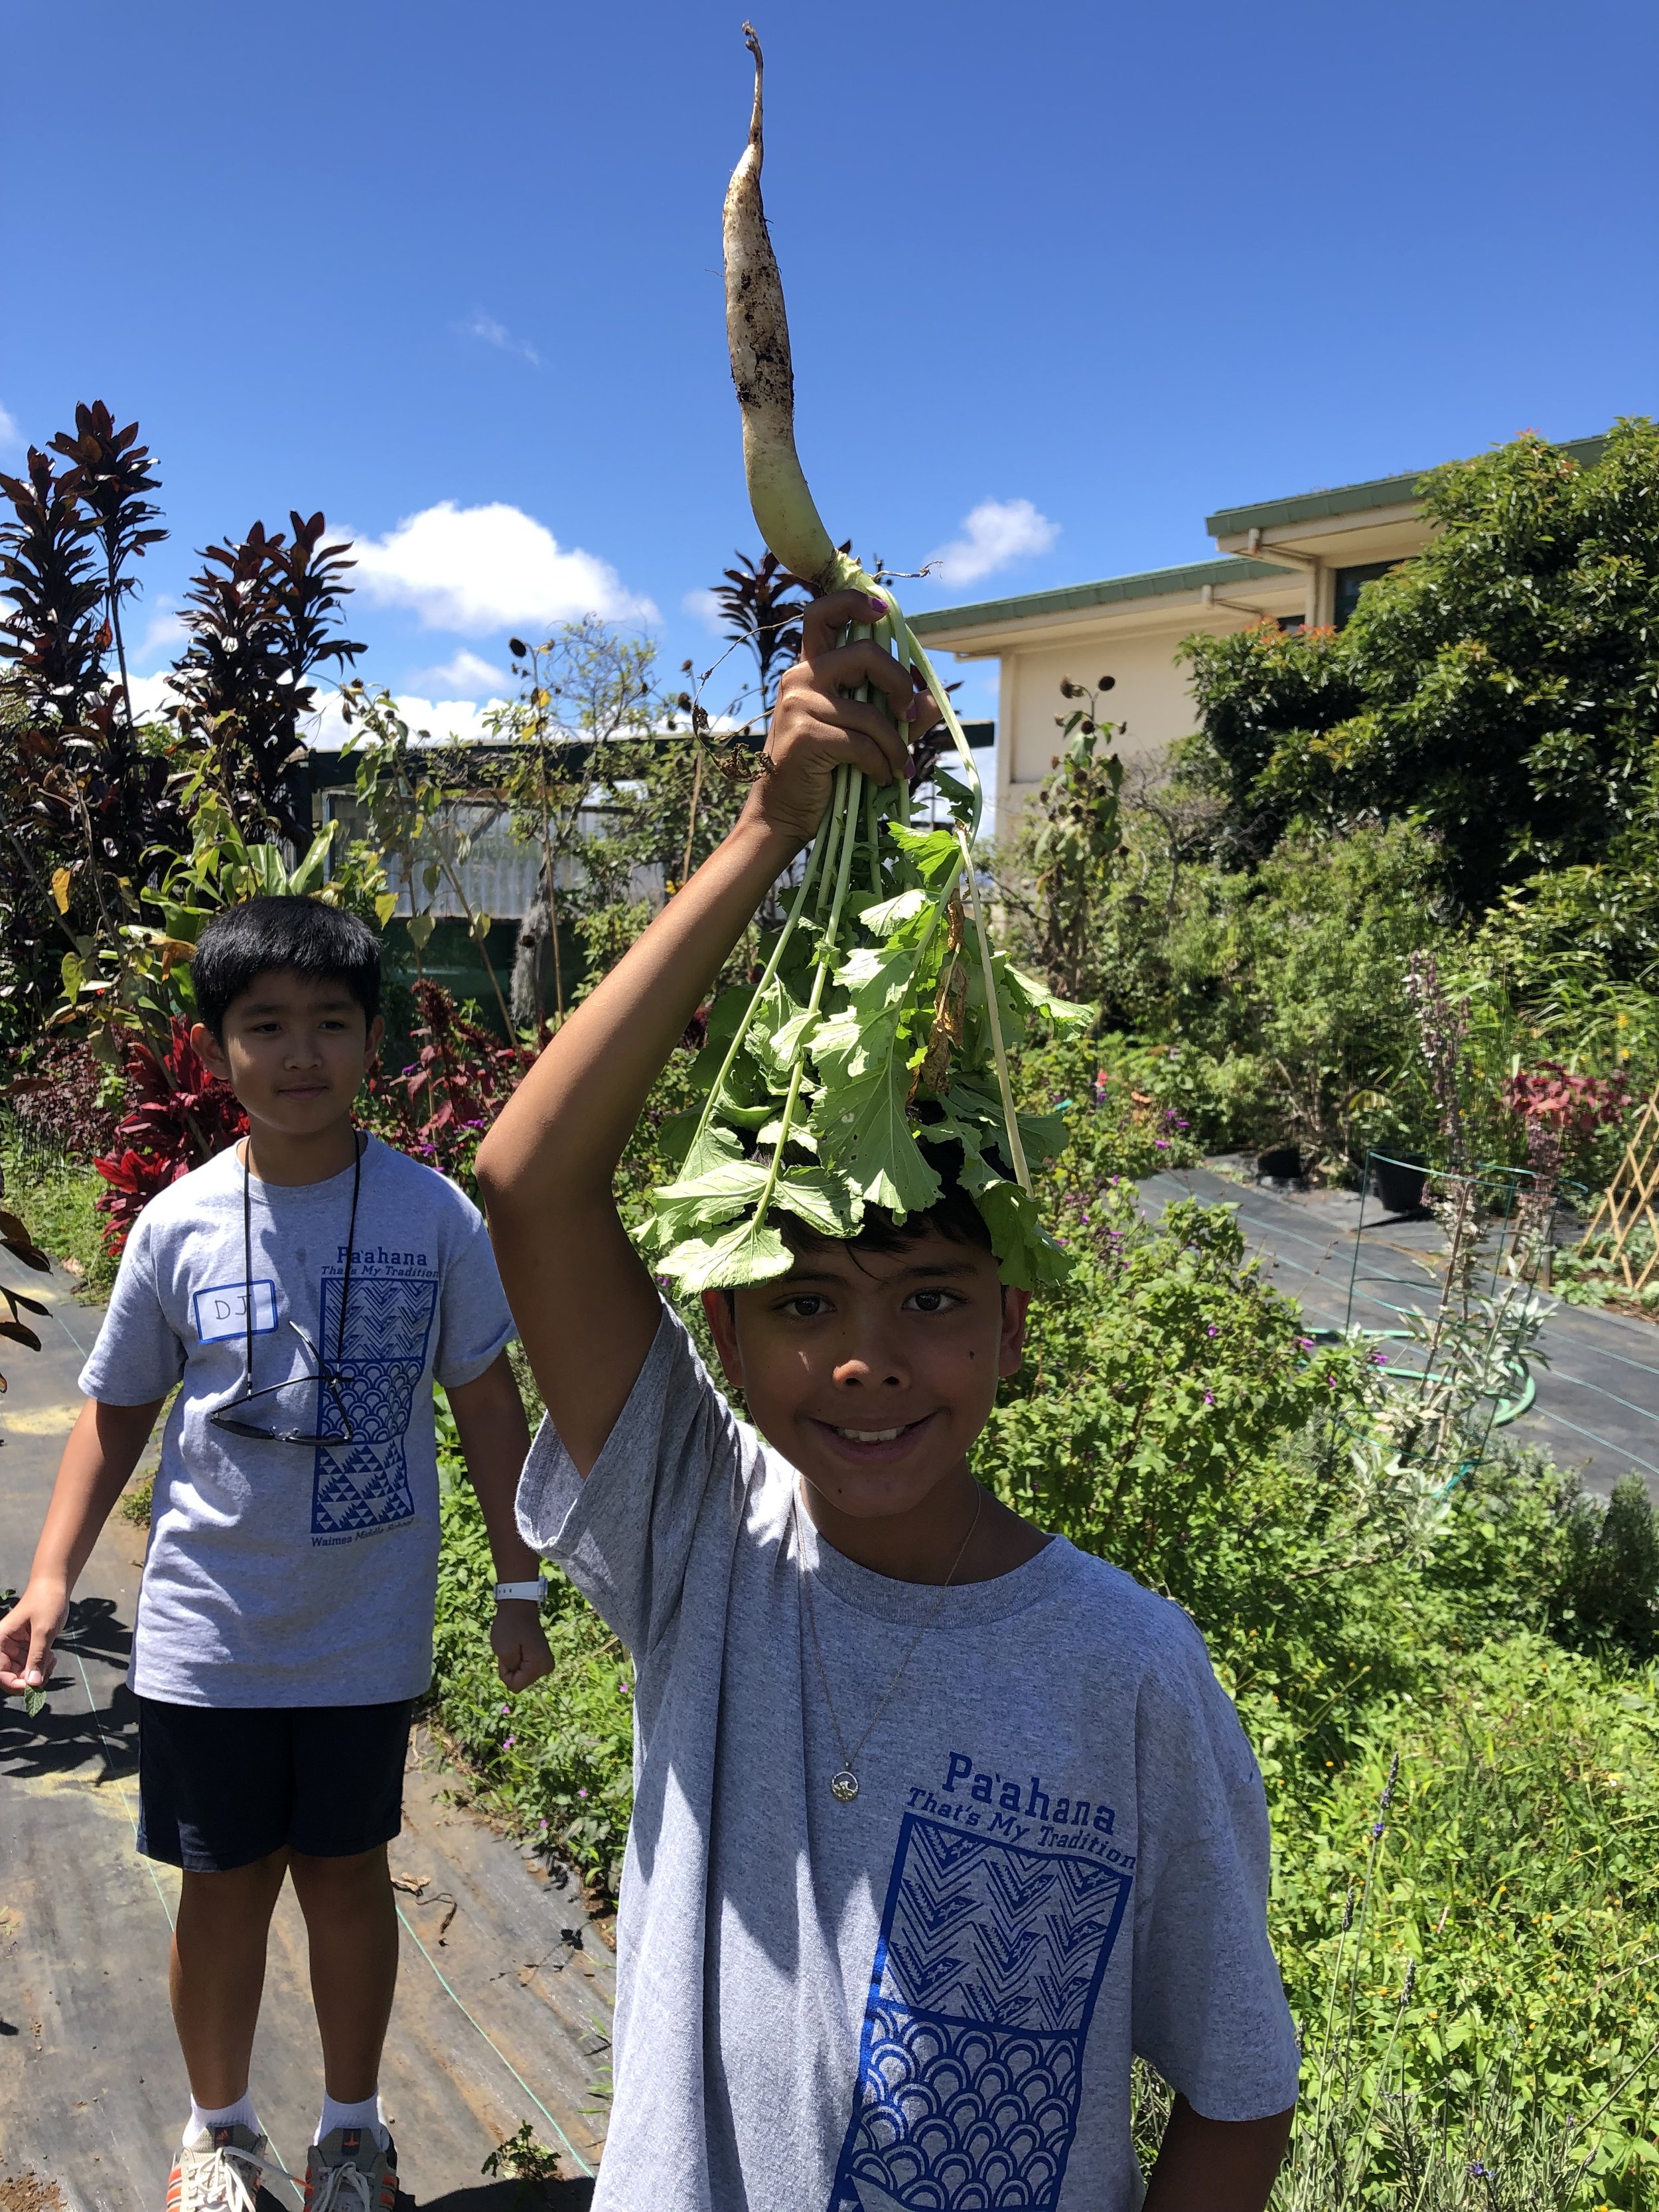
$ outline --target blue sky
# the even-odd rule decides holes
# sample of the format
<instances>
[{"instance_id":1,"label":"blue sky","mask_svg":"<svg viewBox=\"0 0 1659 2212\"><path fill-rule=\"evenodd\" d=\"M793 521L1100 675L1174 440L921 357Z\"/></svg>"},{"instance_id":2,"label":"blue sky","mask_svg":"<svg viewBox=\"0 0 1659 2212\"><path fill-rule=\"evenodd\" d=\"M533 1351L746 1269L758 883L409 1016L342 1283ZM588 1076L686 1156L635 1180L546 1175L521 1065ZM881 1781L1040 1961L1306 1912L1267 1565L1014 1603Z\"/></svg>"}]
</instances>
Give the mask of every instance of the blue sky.
<instances>
[{"instance_id":1,"label":"blue sky","mask_svg":"<svg viewBox=\"0 0 1659 2212\"><path fill-rule=\"evenodd\" d=\"M792 308L802 453L830 529L904 569L951 547L947 575L905 587L916 609L1205 556L1206 510L1427 465L1534 428L1570 438L1656 405L1659 15L1646 0L1392 0L1389 7L1099 4L1101 0L902 0L860 15L751 0L769 60L768 204ZM171 657L168 610L207 540L319 507L367 543L352 623L368 679L428 700L485 698L507 638L592 604L651 626L668 665L714 650L695 602L738 546L752 547L723 341L718 217L750 96L737 0L617 0L606 9L555 0L219 1L0 0L0 60L9 90L0 175L9 250L0 351L4 465L95 397L141 423L161 459L170 539L147 562L143 669ZM992 710L985 675L971 672L963 704Z\"/></svg>"}]
</instances>

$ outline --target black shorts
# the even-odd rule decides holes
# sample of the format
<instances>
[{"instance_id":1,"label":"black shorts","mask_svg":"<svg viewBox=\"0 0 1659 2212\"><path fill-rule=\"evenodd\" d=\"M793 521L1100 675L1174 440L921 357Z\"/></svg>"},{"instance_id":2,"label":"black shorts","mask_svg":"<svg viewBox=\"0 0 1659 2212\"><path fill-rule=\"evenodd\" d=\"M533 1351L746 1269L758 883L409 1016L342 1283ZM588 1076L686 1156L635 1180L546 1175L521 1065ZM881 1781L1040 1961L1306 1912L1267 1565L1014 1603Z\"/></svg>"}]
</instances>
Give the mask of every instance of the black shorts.
<instances>
[{"instance_id":1,"label":"black shorts","mask_svg":"<svg viewBox=\"0 0 1659 2212\"><path fill-rule=\"evenodd\" d=\"M355 1856L392 1840L400 1831L403 1781L413 1701L326 1707L214 1708L182 1705L138 1697L141 1796L138 1850L152 1858L195 1872L230 1871L283 1848L317 1857Z\"/></svg>"}]
</instances>

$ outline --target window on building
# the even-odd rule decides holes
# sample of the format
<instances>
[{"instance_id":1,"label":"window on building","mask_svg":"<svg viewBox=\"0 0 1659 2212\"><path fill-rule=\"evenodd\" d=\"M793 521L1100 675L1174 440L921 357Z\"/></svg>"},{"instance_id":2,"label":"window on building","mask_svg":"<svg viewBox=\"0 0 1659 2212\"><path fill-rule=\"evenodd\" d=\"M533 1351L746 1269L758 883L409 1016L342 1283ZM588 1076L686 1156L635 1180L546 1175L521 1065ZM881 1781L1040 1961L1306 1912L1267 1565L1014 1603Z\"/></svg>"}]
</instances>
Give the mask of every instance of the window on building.
<instances>
[{"instance_id":1,"label":"window on building","mask_svg":"<svg viewBox=\"0 0 1659 2212\"><path fill-rule=\"evenodd\" d=\"M1344 628L1357 607L1360 591L1364 585L1388 574L1399 564L1394 562L1381 562L1337 568L1334 578L1334 624L1339 630Z\"/></svg>"},{"instance_id":2,"label":"window on building","mask_svg":"<svg viewBox=\"0 0 1659 2212\"><path fill-rule=\"evenodd\" d=\"M1300 614L1276 617L1278 629L1282 632L1291 632L1300 631L1305 625L1305 617Z\"/></svg>"}]
</instances>

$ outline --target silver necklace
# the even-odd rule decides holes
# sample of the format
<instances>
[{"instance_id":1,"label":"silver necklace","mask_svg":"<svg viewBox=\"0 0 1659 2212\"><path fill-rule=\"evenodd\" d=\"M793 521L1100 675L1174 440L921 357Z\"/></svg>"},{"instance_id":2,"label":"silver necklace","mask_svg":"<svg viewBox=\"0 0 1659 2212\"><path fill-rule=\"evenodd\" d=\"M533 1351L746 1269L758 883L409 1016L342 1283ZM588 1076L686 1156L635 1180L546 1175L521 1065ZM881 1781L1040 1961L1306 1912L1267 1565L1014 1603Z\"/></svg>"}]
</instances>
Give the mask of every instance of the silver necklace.
<instances>
[{"instance_id":1,"label":"silver necklace","mask_svg":"<svg viewBox=\"0 0 1659 2212\"><path fill-rule=\"evenodd\" d=\"M811 1586L805 1557L804 1533L801 1529L799 1487L792 1493L803 1591L817 1669L842 1765L829 1784L831 1794L839 1803L850 1803L859 1796L860 1785L854 1765L902 1680L910 1660L945 1595L978 1528L986 1493L979 1489L974 1517L945 1578L908 1644L889 1685L857 1742L848 1752L829 1686L816 1620Z\"/></svg>"}]
</instances>

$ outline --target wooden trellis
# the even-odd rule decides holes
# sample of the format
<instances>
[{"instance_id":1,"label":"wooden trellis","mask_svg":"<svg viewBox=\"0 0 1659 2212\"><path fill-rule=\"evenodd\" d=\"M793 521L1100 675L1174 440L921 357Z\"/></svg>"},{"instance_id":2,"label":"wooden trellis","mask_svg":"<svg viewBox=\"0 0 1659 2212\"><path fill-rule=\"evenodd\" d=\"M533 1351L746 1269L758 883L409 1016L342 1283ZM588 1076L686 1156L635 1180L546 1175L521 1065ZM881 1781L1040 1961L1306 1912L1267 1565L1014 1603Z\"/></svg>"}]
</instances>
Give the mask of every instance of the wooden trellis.
<instances>
[{"instance_id":1,"label":"wooden trellis","mask_svg":"<svg viewBox=\"0 0 1659 2212\"><path fill-rule=\"evenodd\" d=\"M1618 1167L1585 1234L1584 1247L1591 1249L1598 1237L1606 1240L1606 1257L1618 1264L1626 1290L1638 1293L1659 1271L1659 1088L1643 1108ZM1645 1227L1652 1245L1640 1267L1632 1267L1631 1245L1635 1233Z\"/></svg>"}]
</instances>

